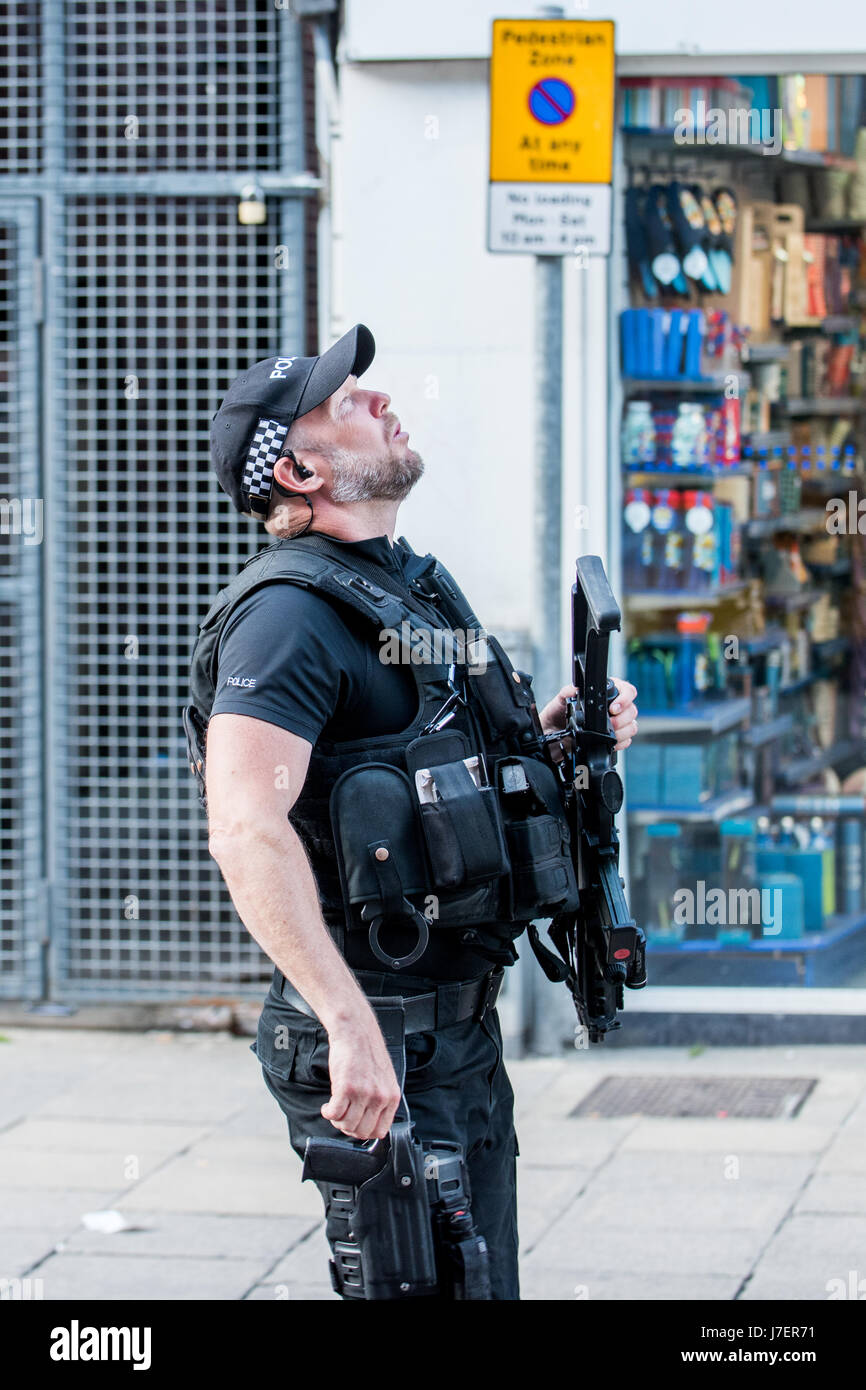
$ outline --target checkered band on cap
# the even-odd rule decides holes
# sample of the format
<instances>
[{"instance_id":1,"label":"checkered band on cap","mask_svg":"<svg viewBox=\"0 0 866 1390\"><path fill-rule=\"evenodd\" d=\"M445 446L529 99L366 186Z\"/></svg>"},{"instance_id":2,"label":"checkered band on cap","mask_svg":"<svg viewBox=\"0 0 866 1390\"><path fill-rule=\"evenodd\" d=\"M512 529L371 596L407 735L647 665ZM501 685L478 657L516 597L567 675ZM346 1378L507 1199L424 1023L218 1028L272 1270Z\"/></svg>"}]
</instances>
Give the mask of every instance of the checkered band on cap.
<instances>
[{"instance_id":1,"label":"checkered band on cap","mask_svg":"<svg viewBox=\"0 0 866 1390\"><path fill-rule=\"evenodd\" d=\"M242 493L249 499L251 511L258 515L266 515L273 484L273 469L281 455L282 447L290 427L269 419L259 419L248 454L241 484Z\"/></svg>"}]
</instances>

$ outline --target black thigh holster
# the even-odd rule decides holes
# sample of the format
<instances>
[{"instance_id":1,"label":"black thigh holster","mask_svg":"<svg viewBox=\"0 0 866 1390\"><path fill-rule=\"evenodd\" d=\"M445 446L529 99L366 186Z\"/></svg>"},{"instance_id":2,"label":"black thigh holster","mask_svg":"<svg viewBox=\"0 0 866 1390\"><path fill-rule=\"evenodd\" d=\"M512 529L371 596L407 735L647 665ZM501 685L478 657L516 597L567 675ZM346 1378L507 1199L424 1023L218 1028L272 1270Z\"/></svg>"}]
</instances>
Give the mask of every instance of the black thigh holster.
<instances>
[{"instance_id":1,"label":"black thigh holster","mask_svg":"<svg viewBox=\"0 0 866 1390\"><path fill-rule=\"evenodd\" d=\"M417 1297L484 1300L491 1298L486 1242L474 1229L471 1216L469 1182L461 1145L437 1141L423 1146L416 1137L404 1094L386 1140L363 1143L340 1139L307 1139L302 1178L316 1181L328 1207L328 1236L333 1256L330 1266L332 1285L343 1298L371 1300ZM405 1017L402 998L371 998L402 1090L405 1078Z\"/></svg>"}]
</instances>

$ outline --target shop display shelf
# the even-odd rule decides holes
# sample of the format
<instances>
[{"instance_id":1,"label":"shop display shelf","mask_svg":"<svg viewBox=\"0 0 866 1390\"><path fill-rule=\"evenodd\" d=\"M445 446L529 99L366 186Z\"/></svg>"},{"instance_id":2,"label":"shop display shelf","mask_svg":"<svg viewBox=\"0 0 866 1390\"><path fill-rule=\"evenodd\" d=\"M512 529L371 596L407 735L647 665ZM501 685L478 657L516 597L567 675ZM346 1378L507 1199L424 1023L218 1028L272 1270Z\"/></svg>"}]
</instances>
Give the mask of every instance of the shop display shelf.
<instances>
[{"instance_id":1,"label":"shop display shelf","mask_svg":"<svg viewBox=\"0 0 866 1390\"><path fill-rule=\"evenodd\" d=\"M764 603L770 607L780 608L786 612L791 612L801 608L809 607L822 597L821 591L812 588L809 588L790 593L774 593L764 591Z\"/></svg>"},{"instance_id":2,"label":"shop display shelf","mask_svg":"<svg viewBox=\"0 0 866 1390\"><path fill-rule=\"evenodd\" d=\"M822 529L826 521L826 511L821 508L802 508L797 511L773 516L755 518L743 523L743 533L750 539L783 532L809 532Z\"/></svg>"},{"instance_id":3,"label":"shop display shelf","mask_svg":"<svg viewBox=\"0 0 866 1390\"><path fill-rule=\"evenodd\" d=\"M697 378L676 377L672 378L642 378L622 377L623 392L629 397L641 393L677 393L690 391L720 393L728 387L732 378L737 377L738 388L741 393L748 389L750 382L749 373L741 370L736 372L719 373Z\"/></svg>"},{"instance_id":4,"label":"shop display shelf","mask_svg":"<svg viewBox=\"0 0 866 1390\"><path fill-rule=\"evenodd\" d=\"M861 471L848 472L842 469L827 469L826 471L801 475L803 491L833 494L837 492L841 486L854 484L863 481L864 476Z\"/></svg>"},{"instance_id":5,"label":"shop display shelf","mask_svg":"<svg viewBox=\"0 0 866 1390\"><path fill-rule=\"evenodd\" d=\"M816 218L806 218L805 228L806 234L848 235L860 235L866 227L866 222L859 219L844 218L840 219Z\"/></svg>"},{"instance_id":6,"label":"shop display shelf","mask_svg":"<svg viewBox=\"0 0 866 1390\"><path fill-rule=\"evenodd\" d=\"M673 820L690 824L717 823L752 807L754 803L754 794L749 788L738 788L732 791L724 793L698 806L655 806L625 803L629 821L636 826L645 826Z\"/></svg>"},{"instance_id":7,"label":"shop display shelf","mask_svg":"<svg viewBox=\"0 0 866 1390\"><path fill-rule=\"evenodd\" d=\"M639 594L624 595L624 604L633 612L652 612L662 609L692 609L723 601L732 595L740 593L747 587L747 581L741 580L703 591L645 591Z\"/></svg>"},{"instance_id":8,"label":"shop display shelf","mask_svg":"<svg viewBox=\"0 0 866 1390\"><path fill-rule=\"evenodd\" d=\"M742 359L745 366L756 364L788 361L791 349L789 344L779 342L747 343L742 348Z\"/></svg>"},{"instance_id":9,"label":"shop display shelf","mask_svg":"<svg viewBox=\"0 0 866 1390\"><path fill-rule=\"evenodd\" d=\"M787 633L781 628L773 626L766 629L764 633L740 640L740 645L749 655L759 655L771 650L777 649L785 645L790 639Z\"/></svg>"},{"instance_id":10,"label":"shop display shelf","mask_svg":"<svg viewBox=\"0 0 866 1390\"><path fill-rule=\"evenodd\" d=\"M744 435L744 441L750 445L755 452L762 450L772 451L777 448L786 449L790 446L791 440L790 430L770 430L772 431L756 432Z\"/></svg>"},{"instance_id":11,"label":"shop display shelf","mask_svg":"<svg viewBox=\"0 0 866 1390\"><path fill-rule=\"evenodd\" d=\"M745 731L744 740L752 748L761 747L782 737L794 727L794 720L792 715L784 714L761 724L755 725Z\"/></svg>"},{"instance_id":12,"label":"shop display shelf","mask_svg":"<svg viewBox=\"0 0 866 1390\"><path fill-rule=\"evenodd\" d=\"M641 709L638 717L640 734L645 737L671 733L720 733L741 723L751 714L751 702L749 698L738 697L712 701L697 701L669 710L645 711Z\"/></svg>"},{"instance_id":13,"label":"shop display shelf","mask_svg":"<svg viewBox=\"0 0 866 1390\"><path fill-rule=\"evenodd\" d=\"M819 564L805 558L804 562L814 577L819 580L827 580L845 578L850 574L851 567L849 558L842 558L830 564Z\"/></svg>"},{"instance_id":14,"label":"shop display shelf","mask_svg":"<svg viewBox=\"0 0 866 1390\"><path fill-rule=\"evenodd\" d=\"M858 167L853 157L828 152L802 149L783 149L777 152L760 143L702 143L694 140L686 144L677 142L675 127L626 126L621 129L627 143L665 151L694 160L777 160L782 163L815 168L838 167L852 172Z\"/></svg>"},{"instance_id":15,"label":"shop display shelf","mask_svg":"<svg viewBox=\"0 0 866 1390\"><path fill-rule=\"evenodd\" d=\"M832 315L807 323L783 325L784 332L791 334L796 334L802 332L815 332L830 336L837 334L848 334L858 331L860 319L855 315Z\"/></svg>"},{"instance_id":16,"label":"shop display shelf","mask_svg":"<svg viewBox=\"0 0 866 1390\"><path fill-rule=\"evenodd\" d=\"M809 779L814 774L863 752L862 745L851 740L839 740L828 748L816 754L798 758L777 770L777 778L787 787L797 786Z\"/></svg>"},{"instance_id":17,"label":"shop display shelf","mask_svg":"<svg viewBox=\"0 0 866 1390\"><path fill-rule=\"evenodd\" d=\"M624 465L624 475L627 480L641 486L689 486L696 482L711 484L722 479L733 477L752 477L754 472L754 466L742 460L739 464L693 467L671 467L667 469L654 467L650 465Z\"/></svg>"},{"instance_id":18,"label":"shop display shelf","mask_svg":"<svg viewBox=\"0 0 866 1390\"><path fill-rule=\"evenodd\" d=\"M785 685L780 687L777 693L779 697L793 695L801 692L817 681L827 677L827 673L821 669L816 669L803 676L797 678Z\"/></svg>"},{"instance_id":19,"label":"shop display shelf","mask_svg":"<svg viewBox=\"0 0 866 1390\"><path fill-rule=\"evenodd\" d=\"M648 929L647 947L648 965L651 973L654 965L693 963L697 972L703 965L718 984L718 977L712 974L721 962L752 962L756 972L749 983L786 983L807 988L823 984L840 984L857 960L861 958L866 938L866 910L856 914L829 916L820 932L811 932L799 938L757 938L750 941L722 943L715 939L674 941L667 935ZM689 980L684 973L681 983L698 983L697 976Z\"/></svg>"},{"instance_id":20,"label":"shop display shelf","mask_svg":"<svg viewBox=\"0 0 866 1390\"><path fill-rule=\"evenodd\" d=\"M847 653L851 647L851 639L842 635L825 641L813 641L812 646L812 653L818 663L823 664L840 655Z\"/></svg>"},{"instance_id":21,"label":"shop display shelf","mask_svg":"<svg viewBox=\"0 0 866 1390\"><path fill-rule=\"evenodd\" d=\"M866 411L866 397L841 396L839 397L792 397L772 403L780 412L793 416L819 415L824 416L857 414Z\"/></svg>"}]
</instances>

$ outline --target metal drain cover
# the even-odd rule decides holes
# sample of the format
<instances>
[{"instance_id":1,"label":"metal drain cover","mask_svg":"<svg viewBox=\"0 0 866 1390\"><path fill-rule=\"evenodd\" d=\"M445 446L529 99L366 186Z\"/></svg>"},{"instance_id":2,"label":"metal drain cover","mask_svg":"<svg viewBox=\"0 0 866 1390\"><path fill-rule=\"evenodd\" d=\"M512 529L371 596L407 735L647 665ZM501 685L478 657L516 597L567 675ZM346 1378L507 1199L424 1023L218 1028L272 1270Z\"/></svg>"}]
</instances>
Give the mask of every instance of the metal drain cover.
<instances>
[{"instance_id":1,"label":"metal drain cover","mask_svg":"<svg viewBox=\"0 0 866 1390\"><path fill-rule=\"evenodd\" d=\"M711 1117L790 1118L796 1115L817 1082L815 1078L779 1077L673 1077L623 1075L606 1077L570 1112L571 1116L611 1117L636 1114L663 1117Z\"/></svg>"}]
</instances>

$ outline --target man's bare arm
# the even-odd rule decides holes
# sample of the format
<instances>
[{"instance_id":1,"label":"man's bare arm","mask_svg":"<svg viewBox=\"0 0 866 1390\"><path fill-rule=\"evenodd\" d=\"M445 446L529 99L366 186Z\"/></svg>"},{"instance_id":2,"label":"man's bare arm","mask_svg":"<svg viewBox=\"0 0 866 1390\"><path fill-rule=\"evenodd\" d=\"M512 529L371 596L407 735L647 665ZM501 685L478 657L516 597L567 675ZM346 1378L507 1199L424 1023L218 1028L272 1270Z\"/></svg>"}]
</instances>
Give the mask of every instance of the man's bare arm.
<instances>
[{"instance_id":1,"label":"man's bare arm","mask_svg":"<svg viewBox=\"0 0 866 1390\"><path fill-rule=\"evenodd\" d=\"M254 939L312 1007L328 1033L332 1097L321 1113L337 1128L355 1138L385 1137L399 1101L399 1088L375 1015L330 935L322 918L316 884L302 843L286 817L304 785L312 744L295 734L248 715L214 714L208 726L206 769L210 853L219 866L241 920Z\"/></svg>"}]
</instances>

